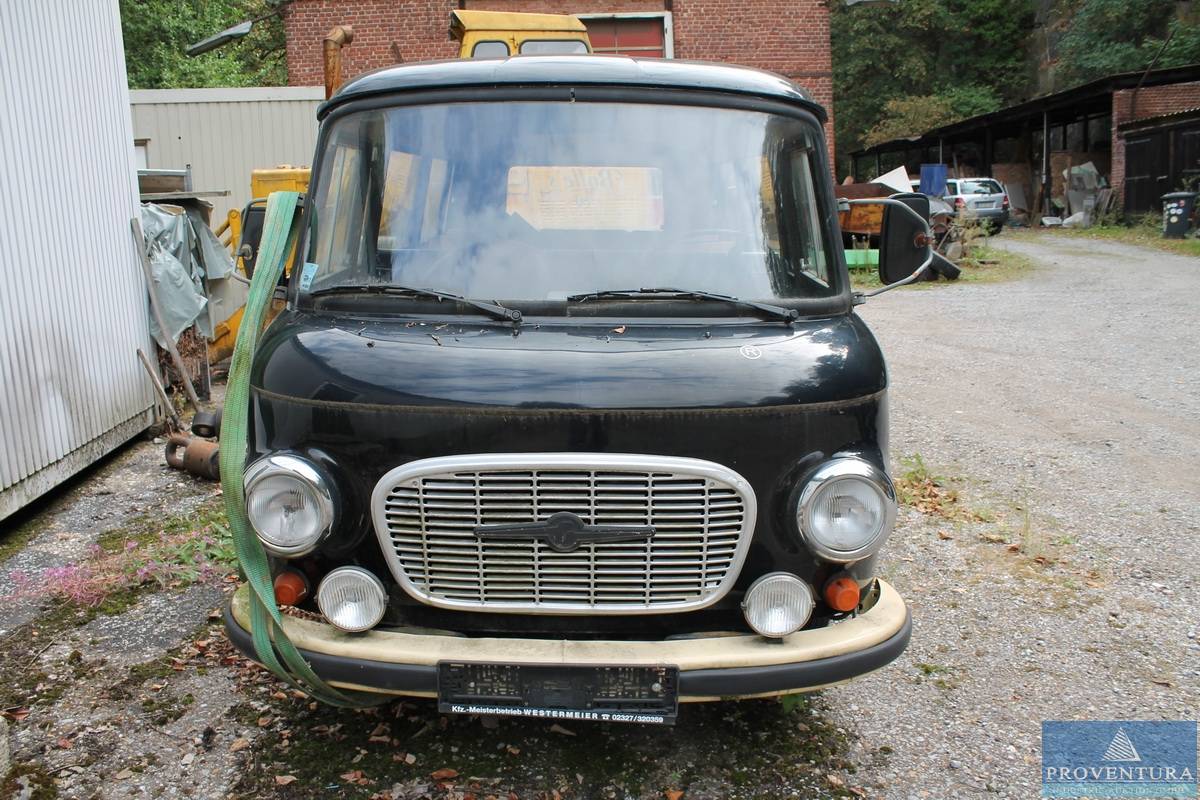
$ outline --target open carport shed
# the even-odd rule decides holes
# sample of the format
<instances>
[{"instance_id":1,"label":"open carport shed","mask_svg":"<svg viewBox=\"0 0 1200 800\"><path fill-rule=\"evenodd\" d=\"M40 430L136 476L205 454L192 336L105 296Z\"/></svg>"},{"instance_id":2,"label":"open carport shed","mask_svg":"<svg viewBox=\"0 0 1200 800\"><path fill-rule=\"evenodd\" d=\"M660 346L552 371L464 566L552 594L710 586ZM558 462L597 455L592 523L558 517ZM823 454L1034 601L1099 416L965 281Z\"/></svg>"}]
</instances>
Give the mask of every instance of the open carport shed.
<instances>
[{"instance_id":1,"label":"open carport shed","mask_svg":"<svg viewBox=\"0 0 1200 800\"><path fill-rule=\"evenodd\" d=\"M1024 199L1026 210L1048 212L1050 199L1063 196L1063 170L1091 160L1113 188L1128 214L1156 209L1160 195L1182 187L1189 176L1200 173L1200 116L1187 111L1200 109L1200 64L1182 67L1118 74L934 129L914 137L890 141L852 153L854 178L861 181L903 165L915 176L922 163L947 163L961 176L989 176L1001 180Z\"/></svg>"}]
</instances>

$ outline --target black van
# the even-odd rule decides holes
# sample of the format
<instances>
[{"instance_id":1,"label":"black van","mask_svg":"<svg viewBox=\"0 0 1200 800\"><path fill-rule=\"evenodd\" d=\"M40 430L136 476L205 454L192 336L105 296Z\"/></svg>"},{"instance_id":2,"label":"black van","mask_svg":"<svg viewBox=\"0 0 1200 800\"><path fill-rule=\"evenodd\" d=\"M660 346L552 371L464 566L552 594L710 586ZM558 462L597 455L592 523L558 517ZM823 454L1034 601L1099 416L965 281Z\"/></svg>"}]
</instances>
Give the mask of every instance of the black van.
<instances>
[{"instance_id":1,"label":"black van","mask_svg":"<svg viewBox=\"0 0 1200 800\"><path fill-rule=\"evenodd\" d=\"M437 698L444 711L653 722L673 722L678 702L793 693L844 681L893 661L909 642L910 616L898 592L876 576L876 561L895 521L895 494L887 472L887 371L877 342L857 314L842 250L820 106L780 76L732 66L577 55L390 67L353 80L323 107L314 178L284 310L263 334L252 372L252 454L244 476L249 519L273 561L278 598L311 612L284 618L289 636L321 677L335 686ZM885 219L884 259L905 273L929 254L919 230ZM248 599L243 586L226 614L230 636L250 655Z\"/></svg>"}]
</instances>

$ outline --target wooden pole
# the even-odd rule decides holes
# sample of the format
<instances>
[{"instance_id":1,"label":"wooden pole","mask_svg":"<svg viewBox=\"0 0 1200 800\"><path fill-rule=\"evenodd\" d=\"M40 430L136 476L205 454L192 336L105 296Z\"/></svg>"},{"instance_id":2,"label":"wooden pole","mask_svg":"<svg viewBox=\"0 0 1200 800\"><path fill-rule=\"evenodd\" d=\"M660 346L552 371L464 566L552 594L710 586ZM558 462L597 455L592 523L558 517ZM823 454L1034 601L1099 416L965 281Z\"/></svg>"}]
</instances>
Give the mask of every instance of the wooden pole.
<instances>
[{"instance_id":1,"label":"wooden pole","mask_svg":"<svg viewBox=\"0 0 1200 800\"><path fill-rule=\"evenodd\" d=\"M156 371L143 351L139 347L136 352L139 359L149 375L153 385L158 395L164 404L164 408L165 412L173 422L177 430L184 430L183 425L161 382L160 378Z\"/></svg>"}]
</instances>

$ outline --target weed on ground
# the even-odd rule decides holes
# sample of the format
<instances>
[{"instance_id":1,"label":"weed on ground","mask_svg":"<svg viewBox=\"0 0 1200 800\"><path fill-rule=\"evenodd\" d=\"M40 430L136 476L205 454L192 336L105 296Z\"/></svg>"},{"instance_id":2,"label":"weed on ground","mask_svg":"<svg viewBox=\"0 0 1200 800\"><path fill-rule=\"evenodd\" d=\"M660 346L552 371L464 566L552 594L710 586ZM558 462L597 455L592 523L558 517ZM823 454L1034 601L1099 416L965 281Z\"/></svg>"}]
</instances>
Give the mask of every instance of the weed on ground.
<instances>
[{"instance_id":1,"label":"weed on ground","mask_svg":"<svg viewBox=\"0 0 1200 800\"><path fill-rule=\"evenodd\" d=\"M971 240L965 249L966 254L956 262L961 270L959 278L953 282L940 278L936 281L921 281L911 284L912 288L926 290L950 286L962 283L996 283L1018 279L1035 268L1035 261L1013 251L992 247L990 237L972 234ZM857 267L850 270L852 289L862 291L882 287L875 267Z\"/></svg>"},{"instance_id":2,"label":"weed on ground","mask_svg":"<svg viewBox=\"0 0 1200 800\"><path fill-rule=\"evenodd\" d=\"M15 571L10 575L12 588L2 599L29 597L44 598L53 603L96 609L108 614L118 613L145 592L165 588L182 588L198 582L219 580L232 571L236 562L236 555L226 526L221 498L215 497L207 500L191 513L156 520L145 516L128 525L102 534L80 561L47 568L34 573Z\"/></svg>"},{"instance_id":3,"label":"weed on ground","mask_svg":"<svg viewBox=\"0 0 1200 800\"><path fill-rule=\"evenodd\" d=\"M1085 228L1051 228L1040 231L1046 235L1111 241L1148 247L1184 256L1200 257L1200 238L1193 237L1180 239L1168 239L1163 237L1161 216L1155 212L1133 220L1126 224L1114 223Z\"/></svg>"}]
</instances>

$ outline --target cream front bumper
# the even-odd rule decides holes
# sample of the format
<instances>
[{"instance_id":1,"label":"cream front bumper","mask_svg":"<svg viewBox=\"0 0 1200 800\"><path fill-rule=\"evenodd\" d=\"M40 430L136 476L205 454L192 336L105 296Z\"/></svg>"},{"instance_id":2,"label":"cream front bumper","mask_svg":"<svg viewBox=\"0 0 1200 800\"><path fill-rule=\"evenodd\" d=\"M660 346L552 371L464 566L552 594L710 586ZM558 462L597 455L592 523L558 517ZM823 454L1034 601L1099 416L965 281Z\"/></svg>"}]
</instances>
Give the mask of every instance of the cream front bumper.
<instances>
[{"instance_id":1,"label":"cream front bumper","mask_svg":"<svg viewBox=\"0 0 1200 800\"><path fill-rule=\"evenodd\" d=\"M680 669L680 700L694 701L791 693L811 690L844 681L879 668L895 659L906 648L911 630L909 611L902 598L888 583L879 580L879 595L873 606L857 616L826 627L800 631L774 643L756 635L718 636L656 641L566 640L510 638L479 638L380 629L359 634L345 633L327 624L285 616L284 628L289 638L324 680L339 687L401 695L436 696L438 662L487 662L508 664L615 665L673 665ZM248 587L238 589L225 613L227 631L235 646L254 659L249 629Z\"/></svg>"}]
</instances>

